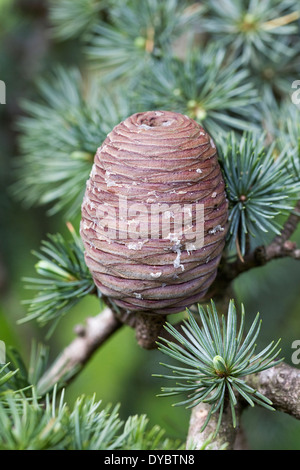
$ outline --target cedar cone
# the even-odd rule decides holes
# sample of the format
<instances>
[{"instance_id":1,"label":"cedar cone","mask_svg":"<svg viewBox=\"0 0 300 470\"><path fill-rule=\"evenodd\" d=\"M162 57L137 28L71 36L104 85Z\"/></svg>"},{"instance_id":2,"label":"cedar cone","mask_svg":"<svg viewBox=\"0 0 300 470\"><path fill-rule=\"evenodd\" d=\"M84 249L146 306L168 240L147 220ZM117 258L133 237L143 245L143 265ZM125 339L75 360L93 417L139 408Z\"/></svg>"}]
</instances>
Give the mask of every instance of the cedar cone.
<instances>
[{"instance_id":1,"label":"cedar cone","mask_svg":"<svg viewBox=\"0 0 300 470\"><path fill-rule=\"evenodd\" d=\"M125 310L166 315L179 312L200 300L214 281L224 246L227 227L228 207L223 179L214 142L201 126L193 120L181 114L167 111L151 111L132 115L115 127L97 151L83 201L80 233L84 243L86 263L92 274L95 283L103 295ZM199 223L200 214L204 215L204 224ZM182 223L188 212L188 223Z\"/></svg>"}]
</instances>

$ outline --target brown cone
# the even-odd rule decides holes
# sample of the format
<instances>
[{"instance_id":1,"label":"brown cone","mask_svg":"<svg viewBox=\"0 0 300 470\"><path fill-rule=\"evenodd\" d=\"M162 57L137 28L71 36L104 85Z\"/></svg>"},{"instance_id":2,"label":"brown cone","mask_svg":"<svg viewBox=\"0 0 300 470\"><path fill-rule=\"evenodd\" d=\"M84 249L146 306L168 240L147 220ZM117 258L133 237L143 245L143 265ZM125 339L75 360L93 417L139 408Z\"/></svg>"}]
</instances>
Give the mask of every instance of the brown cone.
<instances>
[{"instance_id":1,"label":"brown cone","mask_svg":"<svg viewBox=\"0 0 300 470\"><path fill-rule=\"evenodd\" d=\"M82 207L81 236L84 241L86 262L100 291L125 310L167 314L179 312L201 299L214 280L224 245L228 214L224 183L218 161L216 148L211 138L198 123L184 115L165 111L151 111L132 115L115 127L96 153L93 168L87 185ZM201 239L203 225L201 221L202 208L204 208L204 238ZM183 219L184 225L178 224Z\"/></svg>"}]
</instances>

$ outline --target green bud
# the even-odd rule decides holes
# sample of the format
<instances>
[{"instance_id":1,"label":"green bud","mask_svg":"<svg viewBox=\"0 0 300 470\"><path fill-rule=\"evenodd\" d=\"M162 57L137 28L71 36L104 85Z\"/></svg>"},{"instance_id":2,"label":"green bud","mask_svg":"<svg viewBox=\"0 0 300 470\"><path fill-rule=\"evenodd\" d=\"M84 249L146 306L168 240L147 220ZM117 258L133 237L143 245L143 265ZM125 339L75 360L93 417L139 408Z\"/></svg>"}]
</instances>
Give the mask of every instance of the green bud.
<instances>
[{"instance_id":1,"label":"green bud","mask_svg":"<svg viewBox=\"0 0 300 470\"><path fill-rule=\"evenodd\" d=\"M254 15L250 13L246 13L244 17L244 23L248 24L249 25L253 24L256 20L255 16Z\"/></svg>"},{"instance_id":2,"label":"green bud","mask_svg":"<svg viewBox=\"0 0 300 470\"><path fill-rule=\"evenodd\" d=\"M56 275L68 281L74 280L74 277L70 275L67 271L62 268L61 268L54 263L50 261L45 260L41 260L35 265L36 271L40 274L45 274L45 272Z\"/></svg>"},{"instance_id":3,"label":"green bud","mask_svg":"<svg viewBox=\"0 0 300 470\"><path fill-rule=\"evenodd\" d=\"M175 88L173 91L173 95L176 96L180 96L181 94L181 90L179 88Z\"/></svg>"},{"instance_id":4,"label":"green bud","mask_svg":"<svg viewBox=\"0 0 300 470\"><path fill-rule=\"evenodd\" d=\"M70 157L75 160L93 161L93 155L90 153L82 151L75 151L70 154Z\"/></svg>"},{"instance_id":5,"label":"green bud","mask_svg":"<svg viewBox=\"0 0 300 470\"><path fill-rule=\"evenodd\" d=\"M204 120L207 116L207 112L202 108L198 108L196 111L196 118L200 121Z\"/></svg>"},{"instance_id":6,"label":"green bud","mask_svg":"<svg viewBox=\"0 0 300 470\"><path fill-rule=\"evenodd\" d=\"M187 102L187 106L190 110L190 108L193 108L197 106L197 104L196 100L190 100Z\"/></svg>"},{"instance_id":7,"label":"green bud","mask_svg":"<svg viewBox=\"0 0 300 470\"><path fill-rule=\"evenodd\" d=\"M217 355L213 358L213 366L215 370L215 372L219 375L227 375L228 373L228 372L225 361L224 360L221 356Z\"/></svg>"},{"instance_id":8,"label":"green bud","mask_svg":"<svg viewBox=\"0 0 300 470\"><path fill-rule=\"evenodd\" d=\"M146 44L146 38L139 36L140 37L136 37L134 41L134 45L138 48L142 49L145 48Z\"/></svg>"}]
</instances>

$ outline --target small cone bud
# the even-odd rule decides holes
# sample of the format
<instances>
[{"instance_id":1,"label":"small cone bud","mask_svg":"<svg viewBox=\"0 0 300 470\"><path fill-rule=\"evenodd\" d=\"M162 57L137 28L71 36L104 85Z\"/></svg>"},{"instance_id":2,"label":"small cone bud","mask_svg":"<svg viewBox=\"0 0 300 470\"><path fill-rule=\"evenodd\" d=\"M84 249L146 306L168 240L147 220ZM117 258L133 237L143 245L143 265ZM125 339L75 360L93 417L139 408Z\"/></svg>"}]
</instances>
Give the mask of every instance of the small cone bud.
<instances>
[{"instance_id":1,"label":"small cone bud","mask_svg":"<svg viewBox=\"0 0 300 470\"><path fill-rule=\"evenodd\" d=\"M213 366L215 370L218 375L226 375L227 373L227 369L226 364L224 360L221 356L218 355L213 358Z\"/></svg>"}]
</instances>

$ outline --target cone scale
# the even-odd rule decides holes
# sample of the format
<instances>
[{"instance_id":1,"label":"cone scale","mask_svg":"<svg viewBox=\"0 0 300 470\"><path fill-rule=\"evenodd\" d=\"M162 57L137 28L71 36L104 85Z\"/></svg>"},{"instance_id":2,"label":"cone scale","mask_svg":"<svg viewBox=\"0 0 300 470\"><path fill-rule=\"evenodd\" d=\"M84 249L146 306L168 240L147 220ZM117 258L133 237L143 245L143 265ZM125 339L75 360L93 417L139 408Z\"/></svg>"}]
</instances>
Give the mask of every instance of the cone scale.
<instances>
[{"instance_id":1,"label":"cone scale","mask_svg":"<svg viewBox=\"0 0 300 470\"><path fill-rule=\"evenodd\" d=\"M178 113L163 111L150 111L132 115L114 128L97 151L82 205L81 236L84 244L86 263L92 274L95 283L103 295L125 310L145 313L166 315L179 312L202 299L216 276L225 241L228 213L228 207L223 179L214 142L201 126L193 120Z\"/></svg>"}]
</instances>

